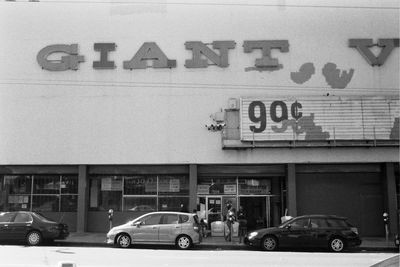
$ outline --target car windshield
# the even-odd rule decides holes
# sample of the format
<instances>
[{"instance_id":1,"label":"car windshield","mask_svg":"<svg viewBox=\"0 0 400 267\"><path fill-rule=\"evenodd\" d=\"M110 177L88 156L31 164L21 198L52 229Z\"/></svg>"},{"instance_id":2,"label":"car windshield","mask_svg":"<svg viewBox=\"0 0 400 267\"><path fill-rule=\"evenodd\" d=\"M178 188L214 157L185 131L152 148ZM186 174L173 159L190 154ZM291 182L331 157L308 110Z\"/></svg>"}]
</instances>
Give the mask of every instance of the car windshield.
<instances>
[{"instance_id":1,"label":"car windshield","mask_svg":"<svg viewBox=\"0 0 400 267\"><path fill-rule=\"evenodd\" d=\"M52 220L48 218L47 218L41 214L37 213L31 213L35 216L40 220L44 222L54 222L54 220Z\"/></svg>"},{"instance_id":2,"label":"car windshield","mask_svg":"<svg viewBox=\"0 0 400 267\"><path fill-rule=\"evenodd\" d=\"M291 218L290 220L286 221L280 225L279 224L279 228L283 228L287 226L287 225L292 223L294 219L297 219L295 218Z\"/></svg>"},{"instance_id":3,"label":"car windshield","mask_svg":"<svg viewBox=\"0 0 400 267\"><path fill-rule=\"evenodd\" d=\"M143 215L142 215L132 220L130 220L126 223L133 224L136 222L140 221L147 215L149 214L145 214Z\"/></svg>"}]
</instances>

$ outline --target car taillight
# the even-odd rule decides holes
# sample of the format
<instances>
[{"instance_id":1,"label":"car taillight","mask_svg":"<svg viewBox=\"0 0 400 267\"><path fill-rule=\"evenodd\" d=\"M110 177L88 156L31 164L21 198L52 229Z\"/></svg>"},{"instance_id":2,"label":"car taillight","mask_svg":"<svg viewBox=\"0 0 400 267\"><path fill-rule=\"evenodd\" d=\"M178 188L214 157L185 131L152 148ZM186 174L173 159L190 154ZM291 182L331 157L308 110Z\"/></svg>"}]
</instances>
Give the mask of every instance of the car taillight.
<instances>
[{"instance_id":1,"label":"car taillight","mask_svg":"<svg viewBox=\"0 0 400 267\"><path fill-rule=\"evenodd\" d=\"M197 224L193 224L193 229L197 232L199 232L199 228Z\"/></svg>"},{"instance_id":2,"label":"car taillight","mask_svg":"<svg viewBox=\"0 0 400 267\"><path fill-rule=\"evenodd\" d=\"M48 231L51 232L56 232L60 229L56 226L50 226L49 228L48 226Z\"/></svg>"},{"instance_id":3,"label":"car taillight","mask_svg":"<svg viewBox=\"0 0 400 267\"><path fill-rule=\"evenodd\" d=\"M352 227L350 228L352 232L356 233L358 236L358 229L356 227Z\"/></svg>"}]
</instances>

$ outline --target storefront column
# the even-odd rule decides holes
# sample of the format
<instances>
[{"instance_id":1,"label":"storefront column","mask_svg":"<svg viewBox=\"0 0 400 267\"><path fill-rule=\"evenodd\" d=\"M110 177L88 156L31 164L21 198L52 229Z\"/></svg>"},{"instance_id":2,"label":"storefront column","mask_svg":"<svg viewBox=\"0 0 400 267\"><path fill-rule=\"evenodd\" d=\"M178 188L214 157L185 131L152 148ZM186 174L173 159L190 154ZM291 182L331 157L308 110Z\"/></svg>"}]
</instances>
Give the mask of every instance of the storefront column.
<instances>
[{"instance_id":1,"label":"storefront column","mask_svg":"<svg viewBox=\"0 0 400 267\"><path fill-rule=\"evenodd\" d=\"M386 163L385 168L385 187L384 191L385 197L385 210L389 215L389 228L390 236L394 236L394 235L398 230L399 221L399 217L397 203L396 188L396 184L394 170L394 163Z\"/></svg>"},{"instance_id":2,"label":"storefront column","mask_svg":"<svg viewBox=\"0 0 400 267\"><path fill-rule=\"evenodd\" d=\"M77 232L84 232L86 231L87 219L87 198L88 200L87 194L88 190L87 189L87 182L88 178L87 171L87 166L85 165L81 165L79 166L78 175L78 195L77 216Z\"/></svg>"},{"instance_id":3,"label":"storefront column","mask_svg":"<svg viewBox=\"0 0 400 267\"><path fill-rule=\"evenodd\" d=\"M193 164L192 163L189 167L189 212L192 212L197 206L197 165Z\"/></svg>"},{"instance_id":4,"label":"storefront column","mask_svg":"<svg viewBox=\"0 0 400 267\"><path fill-rule=\"evenodd\" d=\"M288 215L294 217L298 216L297 215L297 211L296 188L296 177L295 164L288 164L287 167L287 201Z\"/></svg>"}]
</instances>

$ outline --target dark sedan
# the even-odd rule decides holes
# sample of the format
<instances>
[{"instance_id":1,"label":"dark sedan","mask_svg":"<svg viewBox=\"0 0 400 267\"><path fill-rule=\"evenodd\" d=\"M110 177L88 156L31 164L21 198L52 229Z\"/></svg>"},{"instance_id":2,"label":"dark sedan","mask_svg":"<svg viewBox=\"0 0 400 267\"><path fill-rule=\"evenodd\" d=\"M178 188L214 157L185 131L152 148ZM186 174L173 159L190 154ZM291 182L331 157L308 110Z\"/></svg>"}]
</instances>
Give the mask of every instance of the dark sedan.
<instances>
[{"instance_id":1,"label":"dark sedan","mask_svg":"<svg viewBox=\"0 0 400 267\"><path fill-rule=\"evenodd\" d=\"M55 222L35 212L19 211L17 212L0 212L0 241L24 241L31 246L38 245L44 241L51 241L57 239L65 239L69 235L68 226L65 224Z\"/></svg>"},{"instance_id":2,"label":"dark sedan","mask_svg":"<svg viewBox=\"0 0 400 267\"><path fill-rule=\"evenodd\" d=\"M294 218L284 223L278 227L266 228L260 229L249 233L245 239L245 243L251 246L259 247L264 250L271 251L278 249L278 247L301 247L299 248L311 247L315 248L318 247L327 248L334 252L340 252L349 247L359 246L361 243L357 228L348 223L346 218L342 217L326 215L308 215Z\"/></svg>"}]
</instances>

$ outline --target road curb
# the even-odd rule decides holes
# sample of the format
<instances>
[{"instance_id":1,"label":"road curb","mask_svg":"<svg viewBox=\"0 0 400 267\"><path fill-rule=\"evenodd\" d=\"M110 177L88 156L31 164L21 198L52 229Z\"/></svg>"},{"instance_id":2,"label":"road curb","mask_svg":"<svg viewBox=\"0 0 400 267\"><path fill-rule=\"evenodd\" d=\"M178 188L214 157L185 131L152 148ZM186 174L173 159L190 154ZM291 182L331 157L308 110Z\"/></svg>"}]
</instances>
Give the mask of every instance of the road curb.
<instances>
[{"instance_id":1,"label":"road curb","mask_svg":"<svg viewBox=\"0 0 400 267\"><path fill-rule=\"evenodd\" d=\"M218 244L217 244L198 244L200 245L195 245L194 250L203 250L201 249L208 250L242 250L244 251L253 250L257 251L257 249L249 246L243 245ZM91 247L108 247L112 248L113 246L104 242L105 243L93 242L85 242L63 241L56 241L55 244L62 246L68 246ZM349 252L356 251L364 251L387 252L399 252L398 248L392 247L358 247L360 248L355 248L348 250ZM291 251L289 250L281 250L284 251ZM142 246L147 248L149 246ZM300 250L293 250L296 251L302 251ZM149 247L155 247L154 245Z\"/></svg>"}]
</instances>

